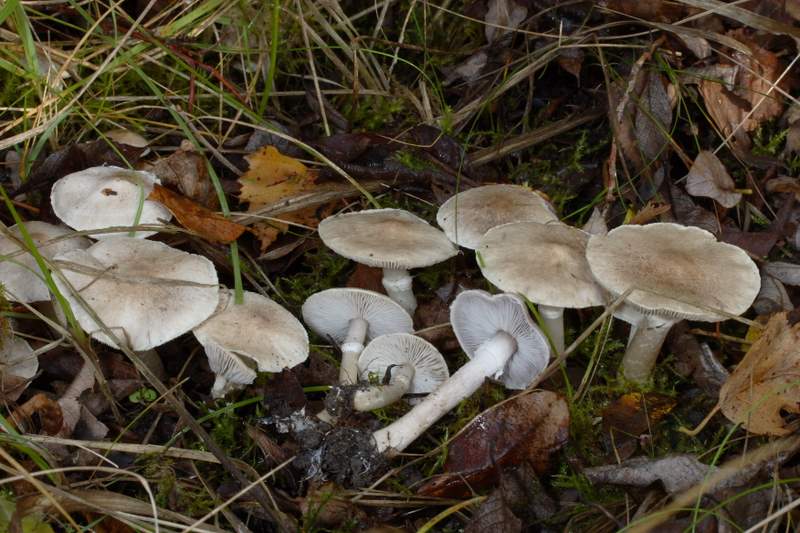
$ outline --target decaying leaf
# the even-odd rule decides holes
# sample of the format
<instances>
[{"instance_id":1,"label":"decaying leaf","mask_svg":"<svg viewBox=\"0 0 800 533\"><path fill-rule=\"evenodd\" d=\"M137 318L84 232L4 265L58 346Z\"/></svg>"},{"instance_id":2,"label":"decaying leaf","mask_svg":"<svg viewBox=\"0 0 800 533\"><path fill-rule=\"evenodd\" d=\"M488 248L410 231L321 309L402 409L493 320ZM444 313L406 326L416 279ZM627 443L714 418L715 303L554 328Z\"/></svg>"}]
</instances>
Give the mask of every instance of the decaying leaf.
<instances>
[{"instance_id":1,"label":"decaying leaf","mask_svg":"<svg viewBox=\"0 0 800 533\"><path fill-rule=\"evenodd\" d=\"M30 399L20 406L11 414L10 419L14 424L24 432L31 432L31 420L34 415L38 415L42 430L49 435L57 435L61 430L63 422L63 417L61 409L58 403L51 399L42 392L31 397Z\"/></svg>"},{"instance_id":2,"label":"decaying leaf","mask_svg":"<svg viewBox=\"0 0 800 533\"><path fill-rule=\"evenodd\" d=\"M800 323L789 325L786 313L776 313L768 322L760 338L755 342L721 389L719 403L722 413L731 421L739 423L749 431L756 434L783 436L793 432L782 415L782 411L793 414L800 413Z\"/></svg>"},{"instance_id":3,"label":"decaying leaf","mask_svg":"<svg viewBox=\"0 0 800 533\"><path fill-rule=\"evenodd\" d=\"M565 444L568 436L569 412L566 401L558 394L548 391L536 391L529 394L522 394L478 416L451 442L444 468L445 474L438 476L419 490L421 494L454 497L468 495L472 489L477 489L494 484L501 468L510 464L530 463L538 473L544 472L548 466L550 455Z\"/></svg>"},{"instance_id":4,"label":"decaying leaf","mask_svg":"<svg viewBox=\"0 0 800 533\"><path fill-rule=\"evenodd\" d=\"M159 202L165 206L185 228L199 235L210 242L221 243L229 243L236 240L247 228L240 224L233 222L184 196L178 194L165 187L155 184L153 190L147 199Z\"/></svg>"},{"instance_id":5,"label":"decaying leaf","mask_svg":"<svg viewBox=\"0 0 800 533\"><path fill-rule=\"evenodd\" d=\"M317 174L305 166L302 162L282 154L273 146L267 146L245 157L251 167L239 180L241 186L240 199L249 203L249 212L255 211L258 207L269 204L274 204L285 198L313 190ZM281 221L273 221L255 224L253 229L260 240L262 251L275 241L280 233L285 232L289 227L288 223L295 223L315 227L319 222L316 208L308 208L281 215Z\"/></svg>"},{"instance_id":6,"label":"decaying leaf","mask_svg":"<svg viewBox=\"0 0 800 533\"><path fill-rule=\"evenodd\" d=\"M464 533L477 533L489 531L501 531L507 533L517 533L522 531L522 521L513 513L499 489L495 489L481 505L476 511Z\"/></svg>"},{"instance_id":7,"label":"decaying leaf","mask_svg":"<svg viewBox=\"0 0 800 533\"><path fill-rule=\"evenodd\" d=\"M488 5L488 9L485 20L487 24L485 28L486 39L490 44L507 34L512 30L518 28L527 16L527 7L520 5L514 0L489 0Z\"/></svg>"},{"instance_id":8,"label":"decaying leaf","mask_svg":"<svg viewBox=\"0 0 800 533\"><path fill-rule=\"evenodd\" d=\"M713 152L705 150L698 154L687 176L686 191L693 196L711 197L724 207L731 208L738 204L742 197L742 193L736 192L736 185L723 164Z\"/></svg>"},{"instance_id":9,"label":"decaying leaf","mask_svg":"<svg viewBox=\"0 0 800 533\"><path fill-rule=\"evenodd\" d=\"M313 523L319 526L335 528L347 522L364 518L364 513L357 506L350 502L342 489L333 483L329 482L316 487L312 487L300 504L300 509L303 515L309 518L313 518Z\"/></svg>"},{"instance_id":10,"label":"decaying leaf","mask_svg":"<svg viewBox=\"0 0 800 533\"><path fill-rule=\"evenodd\" d=\"M656 73L650 73L645 79L639 95L635 110L634 123L634 133L637 143L637 147L644 156L647 162L652 161L662 155L669 142L668 138L672 117L672 109L663 77Z\"/></svg>"},{"instance_id":11,"label":"decaying leaf","mask_svg":"<svg viewBox=\"0 0 800 533\"><path fill-rule=\"evenodd\" d=\"M791 263L775 261L765 264L764 269L765 272L785 284L795 286L800 286L800 265Z\"/></svg>"},{"instance_id":12,"label":"decaying leaf","mask_svg":"<svg viewBox=\"0 0 800 533\"><path fill-rule=\"evenodd\" d=\"M670 413L676 404L675 398L656 393L640 393L636 392L623 395L604 409L602 417L603 435L610 449L614 449L617 456L630 457L637 449L640 436L649 434L657 423Z\"/></svg>"},{"instance_id":13,"label":"decaying leaf","mask_svg":"<svg viewBox=\"0 0 800 533\"><path fill-rule=\"evenodd\" d=\"M791 311L794 307L783 283L777 277L771 276L765 268L761 275L761 287L757 296L752 305L753 309L760 315L766 315L782 311Z\"/></svg>"},{"instance_id":14,"label":"decaying leaf","mask_svg":"<svg viewBox=\"0 0 800 533\"><path fill-rule=\"evenodd\" d=\"M689 455L675 455L662 458L652 459L645 457L638 457L625 461L621 464L617 464L588 468L583 471L584 475L594 484L611 484L646 487L657 481L661 481L666 491L671 494L678 493L688 489L702 480L708 472L710 467Z\"/></svg>"},{"instance_id":15,"label":"decaying leaf","mask_svg":"<svg viewBox=\"0 0 800 533\"><path fill-rule=\"evenodd\" d=\"M628 224L640 225L648 223L657 217L665 213L670 211L671 207L669 204L668 204L651 200L629 220Z\"/></svg>"},{"instance_id":16,"label":"decaying leaf","mask_svg":"<svg viewBox=\"0 0 800 533\"><path fill-rule=\"evenodd\" d=\"M145 168L155 174L160 180L163 185L171 187L190 199L209 209L216 210L219 205L218 198L207 172L207 166L205 158L200 154L192 150L180 149L167 157L159 159Z\"/></svg>"},{"instance_id":17,"label":"decaying leaf","mask_svg":"<svg viewBox=\"0 0 800 533\"><path fill-rule=\"evenodd\" d=\"M768 181L765 187L768 192L788 193L794 195L796 200L800 201L800 181L796 178L788 176L778 176Z\"/></svg>"}]
</instances>

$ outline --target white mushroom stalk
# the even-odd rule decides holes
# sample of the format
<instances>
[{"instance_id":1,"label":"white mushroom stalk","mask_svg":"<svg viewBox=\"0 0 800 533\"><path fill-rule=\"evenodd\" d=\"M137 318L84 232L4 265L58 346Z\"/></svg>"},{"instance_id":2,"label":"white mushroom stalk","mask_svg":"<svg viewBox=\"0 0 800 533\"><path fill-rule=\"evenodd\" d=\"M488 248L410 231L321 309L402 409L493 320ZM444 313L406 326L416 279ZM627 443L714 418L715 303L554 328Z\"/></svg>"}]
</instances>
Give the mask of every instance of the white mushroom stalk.
<instances>
[{"instance_id":1,"label":"white mushroom stalk","mask_svg":"<svg viewBox=\"0 0 800 533\"><path fill-rule=\"evenodd\" d=\"M699 228L667 223L655 223L642 226L621 226L604 235L592 235L587 246L587 259L597 281L615 297L633 289L616 315L633 325L622 366L622 373L626 378L643 384L649 379L665 338L673 324L682 319L713 322L746 312L758 294L761 281L757 266L741 248L717 241L713 234Z\"/></svg>"},{"instance_id":2,"label":"white mushroom stalk","mask_svg":"<svg viewBox=\"0 0 800 533\"><path fill-rule=\"evenodd\" d=\"M334 288L315 293L306 300L302 307L303 318L310 329L322 337L339 344L342 354L339 378L339 384L344 385L355 384L358 380L358 359L367 341L379 336L391 333L410 333L413 329L412 319L399 304L384 295L367 290L351 288Z\"/></svg>"},{"instance_id":3,"label":"white mushroom stalk","mask_svg":"<svg viewBox=\"0 0 800 533\"><path fill-rule=\"evenodd\" d=\"M550 353L547 340L531 319L522 300L511 294L490 295L483 291L471 290L460 293L451 306L451 323L461 346L470 358L468 362L404 416L373 434L378 451L384 453L401 452L440 418L477 390L487 378L501 381L508 388L523 389L545 369Z\"/></svg>"},{"instance_id":4,"label":"white mushroom stalk","mask_svg":"<svg viewBox=\"0 0 800 533\"><path fill-rule=\"evenodd\" d=\"M417 306L408 269L427 267L444 261L456 254L458 250L443 233L412 213L398 209L375 209L341 214L323 219L318 228L319 236L327 246L339 255L368 266L384 269L383 283L388 295L412 316Z\"/></svg>"},{"instance_id":5,"label":"white mushroom stalk","mask_svg":"<svg viewBox=\"0 0 800 533\"><path fill-rule=\"evenodd\" d=\"M378 451L382 453L392 450L399 452L403 450L427 430L432 425L466 398L470 396L483 384L486 379L501 374L508 361L518 347L513 337L506 332L500 331L479 347L472 359L458 370L443 384L405 415L388 426L373 433Z\"/></svg>"},{"instance_id":6,"label":"white mushroom stalk","mask_svg":"<svg viewBox=\"0 0 800 533\"><path fill-rule=\"evenodd\" d=\"M541 316L543 323L557 353L562 353L565 348L564 321L564 308L544 305L540 303L538 310Z\"/></svg>"},{"instance_id":7,"label":"white mushroom stalk","mask_svg":"<svg viewBox=\"0 0 800 533\"><path fill-rule=\"evenodd\" d=\"M406 394L427 394L435 390L449 378L449 372L444 358L432 344L421 338L407 333L396 333L376 337L359 356L358 367L362 382L367 383L370 378L376 378L383 381L388 377L388 383L358 387L353 394L352 406L355 411L367 411L387 406L397 401Z\"/></svg>"}]
</instances>

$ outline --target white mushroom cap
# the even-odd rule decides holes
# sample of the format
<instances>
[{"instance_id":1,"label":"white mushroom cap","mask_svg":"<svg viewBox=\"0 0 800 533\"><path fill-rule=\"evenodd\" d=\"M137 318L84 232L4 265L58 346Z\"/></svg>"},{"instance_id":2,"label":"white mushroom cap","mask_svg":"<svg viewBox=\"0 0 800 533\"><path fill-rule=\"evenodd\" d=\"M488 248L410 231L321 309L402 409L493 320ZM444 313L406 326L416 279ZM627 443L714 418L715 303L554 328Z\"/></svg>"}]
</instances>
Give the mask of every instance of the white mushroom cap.
<instances>
[{"instance_id":1,"label":"white mushroom cap","mask_svg":"<svg viewBox=\"0 0 800 533\"><path fill-rule=\"evenodd\" d=\"M218 280L214 265L207 258L172 248L160 242L124 237L116 237L98 242L86 250L76 250L58 255L55 259L64 277L80 295L86 304L113 333L134 351L144 351L163 344L196 327L215 311L219 298ZM102 343L116 347L60 277L55 276L56 284L67 299L81 327Z\"/></svg>"},{"instance_id":2,"label":"white mushroom cap","mask_svg":"<svg viewBox=\"0 0 800 533\"><path fill-rule=\"evenodd\" d=\"M323 337L329 337L341 344L347 336L350 321L356 318L364 319L368 324L366 338L371 339L391 333L412 333L414 324L408 313L398 304L386 296L372 291L355 288L332 288L313 294L303 303L302 312L304 321L314 332Z\"/></svg>"},{"instance_id":3,"label":"white mushroom cap","mask_svg":"<svg viewBox=\"0 0 800 533\"><path fill-rule=\"evenodd\" d=\"M711 309L737 315L747 310L759 292L760 278L756 265L740 247L717 241L713 234L700 228L669 223L655 223L642 226L628 225L615 228L606 235L592 235L587 246L587 259L598 282L614 295L622 294L630 288L634 289L625 301L646 314L651 314L702 321L725 320L725 316L715 313Z\"/></svg>"},{"instance_id":4,"label":"white mushroom cap","mask_svg":"<svg viewBox=\"0 0 800 533\"><path fill-rule=\"evenodd\" d=\"M0 235L0 255L9 257L0 261L0 280L7 291L10 300L28 303L50 300L50 292L43 280L41 271L33 256L21 245L21 231L17 224L9 228L10 233L19 239L19 242ZM79 236L66 237L73 233L65 227L54 225L39 221L29 221L24 223L26 229L40 254L45 258L52 259L55 255L75 249L86 249L92 244L87 238ZM49 242L57 238L57 242Z\"/></svg>"},{"instance_id":5,"label":"white mushroom cap","mask_svg":"<svg viewBox=\"0 0 800 533\"><path fill-rule=\"evenodd\" d=\"M150 142L145 137L134 131L123 128L116 128L106 132L105 136L117 143L139 148L146 148Z\"/></svg>"},{"instance_id":6,"label":"white mushroom cap","mask_svg":"<svg viewBox=\"0 0 800 533\"><path fill-rule=\"evenodd\" d=\"M471 359L480 346L501 331L511 335L516 343L516 350L509 360L499 380L509 389L524 389L544 370L550 357L550 350L548 341L528 314L525 303L517 296L510 294L491 295L482 290L468 290L459 294L453 302L450 315L452 327L463 350Z\"/></svg>"},{"instance_id":7,"label":"white mushroom cap","mask_svg":"<svg viewBox=\"0 0 800 533\"><path fill-rule=\"evenodd\" d=\"M390 269L404 270L430 266L444 261L457 254L457 249L443 233L412 213L399 209L376 209L341 214L326 218L319 225L318 230L320 237L326 245L339 255L368 266Z\"/></svg>"},{"instance_id":8,"label":"white mushroom cap","mask_svg":"<svg viewBox=\"0 0 800 533\"><path fill-rule=\"evenodd\" d=\"M530 221L542 223L558 222L558 218L552 206L541 196L531 189L517 185L499 184L478 187L459 193L448 199L440 208L437 214L437 222L451 241L469 249L476 249L485 233L492 228L505 224L515 222Z\"/></svg>"},{"instance_id":9,"label":"white mushroom cap","mask_svg":"<svg viewBox=\"0 0 800 533\"><path fill-rule=\"evenodd\" d=\"M211 361L212 355L209 351L209 347L216 347L232 355L252 360L260 372L279 372L283 369L294 367L307 359L309 352L309 344L307 332L300 322L288 311L272 300L258 293L244 291L243 304L234 304L233 292L225 290L219 294L223 304L222 310L193 330L194 335L205 348Z\"/></svg>"},{"instance_id":10,"label":"white mushroom cap","mask_svg":"<svg viewBox=\"0 0 800 533\"><path fill-rule=\"evenodd\" d=\"M541 224L534 222L521 222L503 225L489 230L483 238L477 251L480 255L478 263L484 276L492 283L503 291L521 294L531 301L540 304L562 308L581 308L606 304L606 294L594 279L585 257L585 250L589 235L583 231L563 224Z\"/></svg>"},{"instance_id":11,"label":"white mushroom cap","mask_svg":"<svg viewBox=\"0 0 800 533\"><path fill-rule=\"evenodd\" d=\"M422 338L406 333L397 333L379 336L370 342L360 355L358 363L361 379L366 382L371 374L376 375L382 378L389 366L409 364L414 368L414 376L406 394L426 394L431 392L449 377L449 371L442 355L434 346Z\"/></svg>"},{"instance_id":12,"label":"white mushroom cap","mask_svg":"<svg viewBox=\"0 0 800 533\"><path fill-rule=\"evenodd\" d=\"M27 341L19 337L14 336L3 340L2 348L0 350L0 373L15 376L19 378L28 380L34 377L38 369L38 359L34 355L34 351Z\"/></svg>"},{"instance_id":13,"label":"white mushroom cap","mask_svg":"<svg viewBox=\"0 0 800 533\"><path fill-rule=\"evenodd\" d=\"M168 209L159 203L147 199L155 183L159 183L158 178L150 172L129 170L112 166L104 166L91 168L64 176L52 186L51 201L54 213L67 225L77 230L101 229L120 226L130 226L134 224L141 203L140 224L160 224L165 220L169 220L173 217ZM139 238L144 238L157 233L153 231L139 231L134 235ZM112 237L120 234L102 233L92 236L97 239Z\"/></svg>"}]
</instances>

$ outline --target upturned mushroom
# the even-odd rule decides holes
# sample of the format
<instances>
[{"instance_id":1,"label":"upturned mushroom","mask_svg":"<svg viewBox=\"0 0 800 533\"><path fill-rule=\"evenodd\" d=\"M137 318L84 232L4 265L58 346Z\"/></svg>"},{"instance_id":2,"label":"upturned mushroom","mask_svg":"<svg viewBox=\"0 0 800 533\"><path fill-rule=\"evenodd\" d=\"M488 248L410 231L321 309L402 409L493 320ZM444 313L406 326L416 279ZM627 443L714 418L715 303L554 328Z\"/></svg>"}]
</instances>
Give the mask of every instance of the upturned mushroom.
<instances>
[{"instance_id":1,"label":"upturned mushroom","mask_svg":"<svg viewBox=\"0 0 800 533\"><path fill-rule=\"evenodd\" d=\"M449 371L442 355L434 346L422 338L406 333L394 333L380 336L371 341L362 352L357 362L362 382L370 383L370 376L382 381L388 378L388 382L375 385L358 387L353 394L353 408L357 411L369 411L390 405L407 394L428 394L449 378Z\"/></svg>"},{"instance_id":2,"label":"upturned mushroom","mask_svg":"<svg viewBox=\"0 0 800 533\"><path fill-rule=\"evenodd\" d=\"M721 321L732 315L740 315L748 309L758 294L760 286L760 277L756 265L740 247L717 241L714 235L700 228L668 223L654 223L643 226L633 225L616 227L606 235L592 235L587 246L587 260L597 281L615 297L631 290L620 316L634 326L622 364L622 374L631 381L644 382L648 380L666 336L673 324L682 319L701 321Z\"/></svg>"},{"instance_id":3,"label":"upturned mushroom","mask_svg":"<svg viewBox=\"0 0 800 533\"><path fill-rule=\"evenodd\" d=\"M0 255L3 259L0 263L0 278L9 300L26 303L45 301L50 300L50 292L43 279L43 275L35 259L26 248L21 237L21 231L17 224L8 228L12 238L0 236ZM72 250L88 248L92 243L87 238L74 235L68 228L39 221L26 221L24 225L33 243L40 254L47 259L52 259L55 255Z\"/></svg>"},{"instance_id":4,"label":"upturned mushroom","mask_svg":"<svg viewBox=\"0 0 800 533\"><path fill-rule=\"evenodd\" d=\"M451 323L460 344L470 360L447 380L401 418L372 434L380 453L395 453L403 450L439 419L479 388L487 378L499 381L510 389L525 389L545 368L550 356L548 341L529 316L524 302L517 296L510 294L491 295L481 290L468 290L459 294L451 306Z\"/></svg>"},{"instance_id":5,"label":"upturned mushroom","mask_svg":"<svg viewBox=\"0 0 800 533\"><path fill-rule=\"evenodd\" d=\"M203 347L208 358L210 367L216 377L211 393L214 398L220 398L230 391L252 383L256 377L256 371L273 373L296 366L307 359L309 352L309 344L307 332L300 322L288 311L272 300L258 293L244 291L243 303L237 305L233 303L233 293L223 289L220 293L220 310L193 331L194 335Z\"/></svg>"},{"instance_id":6,"label":"upturned mushroom","mask_svg":"<svg viewBox=\"0 0 800 533\"><path fill-rule=\"evenodd\" d=\"M564 350L564 331L563 318L564 308L581 308L604 305L607 299L605 292L595 281L585 257L585 250L589 236L585 231L562 224L542 224L534 222L519 222L496 227L488 231L481 240L477 250L479 267L486 279L505 292L519 293L532 302L536 303L554 346L559 353Z\"/></svg>"},{"instance_id":7,"label":"upturned mushroom","mask_svg":"<svg viewBox=\"0 0 800 533\"><path fill-rule=\"evenodd\" d=\"M456 254L457 250L443 233L412 213L398 209L375 209L341 214L326 218L319 224L318 231L323 242L337 254L362 264L383 269L383 285L388 295L413 316L417 304L408 269L426 267L445 261Z\"/></svg>"},{"instance_id":8,"label":"upturned mushroom","mask_svg":"<svg viewBox=\"0 0 800 533\"><path fill-rule=\"evenodd\" d=\"M351 288L335 288L325 290L311 295L302 306L303 319L310 329L322 337L331 339L340 346L342 357L338 382L343 385L352 384L358 382L358 358L366 341L389 333L412 333L414 324L408 313L397 303L384 295L363 289Z\"/></svg>"},{"instance_id":9,"label":"upturned mushroom","mask_svg":"<svg viewBox=\"0 0 800 533\"><path fill-rule=\"evenodd\" d=\"M459 193L448 199L437 212L437 222L450 240L460 246L473 250L478 248L481 239L490 229L507 223L529 221L543 223L558 222L558 218L552 206L540 195L528 188L518 185L496 184L473 188Z\"/></svg>"},{"instance_id":10,"label":"upturned mushroom","mask_svg":"<svg viewBox=\"0 0 800 533\"><path fill-rule=\"evenodd\" d=\"M219 299L218 279L213 263L204 257L172 248L164 243L127 237L118 237L99 241L86 250L74 250L54 256L54 264L59 267L60 275L53 276L57 286L69 303L80 326L99 342L117 348L117 344L105 331L100 322L132 350L141 352L163 344L195 328L215 312Z\"/></svg>"},{"instance_id":11,"label":"upturned mushroom","mask_svg":"<svg viewBox=\"0 0 800 533\"><path fill-rule=\"evenodd\" d=\"M171 212L160 203L147 199L158 179L155 175L149 172L130 170L112 166L102 166L87 169L67 175L55 182L51 192L51 202L54 214L67 225L77 230L90 230L132 226L138 224L158 225L173 218ZM156 233L155 231L137 231L130 236L145 238ZM119 236L121 233L98 233L91 236L96 239Z\"/></svg>"}]
</instances>

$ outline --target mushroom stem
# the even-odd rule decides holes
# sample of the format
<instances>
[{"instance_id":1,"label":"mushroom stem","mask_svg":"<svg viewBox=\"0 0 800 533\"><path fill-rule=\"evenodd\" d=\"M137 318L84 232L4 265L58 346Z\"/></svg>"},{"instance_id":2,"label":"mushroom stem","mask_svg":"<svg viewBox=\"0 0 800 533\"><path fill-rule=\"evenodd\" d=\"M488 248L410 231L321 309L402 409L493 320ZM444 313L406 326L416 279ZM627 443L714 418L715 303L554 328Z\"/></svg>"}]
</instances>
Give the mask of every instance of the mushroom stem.
<instances>
[{"instance_id":1,"label":"mushroom stem","mask_svg":"<svg viewBox=\"0 0 800 533\"><path fill-rule=\"evenodd\" d=\"M413 317L417 306L417 302L412 289L412 278L407 270L383 268L383 273L382 284L388 296L400 305Z\"/></svg>"},{"instance_id":2,"label":"mushroom stem","mask_svg":"<svg viewBox=\"0 0 800 533\"><path fill-rule=\"evenodd\" d=\"M516 352L517 344L513 337L504 331L498 331L492 338L485 342L477 349L473 358L408 413L388 426L373 433L378 452L384 453L390 450L401 452L432 425L460 402L475 392L483 383L485 379L501 373L510 358Z\"/></svg>"},{"instance_id":3,"label":"mushroom stem","mask_svg":"<svg viewBox=\"0 0 800 533\"><path fill-rule=\"evenodd\" d=\"M213 385L211 390L211 394L212 398L218 399L224 397L230 389L228 381L222 374L217 374Z\"/></svg>"},{"instance_id":4,"label":"mushroom stem","mask_svg":"<svg viewBox=\"0 0 800 533\"><path fill-rule=\"evenodd\" d=\"M541 315L548 335L555 349L556 355L562 353L565 347L564 336L564 324L563 319L564 309L560 307L556 307L540 304L538 307Z\"/></svg>"},{"instance_id":5,"label":"mushroom stem","mask_svg":"<svg viewBox=\"0 0 800 533\"><path fill-rule=\"evenodd\" d=\"M640 383L646 382L650 377L663 344L674 322L670 320L664 320L653 317L644 317L642 321L632 327L632 331L622 363L622 372L626 379Z\"/></svg>"},{"instance_id":6,"label":"mushroom stem","mask_svg":"<svg viewBox=\"0 0 800 533\"><path fill-rule=\"evenodd\" d=\"M388 384L369 386L359 390L354 393L352 401L354 410L364 412L384 407L398 401L409 389L415 374L415 370L412 364L402 364L390 367L391 378Z\"/></svg>"},{"instance_id":7,"label":"mushroom stem","mask_svg":"<svg viewBox=\"0 0 800 533\"><path fill-rule=\"evenodd\" d=\"M339 377L339 383L342 385L354 384L358 382L358 369L357 364L359 355L364 350L364 342L369 324L366 320L357 317L350 320L349 323L348 331L341 346L342 356Z\"/></svg>"}]
</instances>

